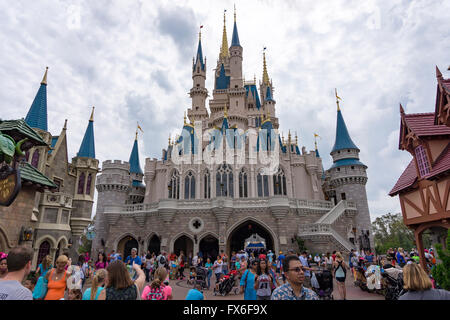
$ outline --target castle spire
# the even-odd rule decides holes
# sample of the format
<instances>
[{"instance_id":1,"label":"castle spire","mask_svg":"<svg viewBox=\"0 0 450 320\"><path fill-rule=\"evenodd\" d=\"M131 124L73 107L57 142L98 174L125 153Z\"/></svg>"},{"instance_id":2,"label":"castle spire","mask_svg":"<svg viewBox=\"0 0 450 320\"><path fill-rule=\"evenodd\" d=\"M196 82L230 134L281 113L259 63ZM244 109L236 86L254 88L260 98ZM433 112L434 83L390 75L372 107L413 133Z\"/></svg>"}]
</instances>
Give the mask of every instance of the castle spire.
<instances>
[{"instance_id":1,"label":"castle spire","mask_svg":"<svg viewBox=\"0 0 450 320\"><path fill-rule=\"evenodd\" d=\"M332 153L339 150L346 149L355 149L359 150L359 148L355 145L350 136L347 129L345 122L338 104L337 118L336 133L335 143L331 152Z\"/></svg>"},{"instance_id":2,"label":"castle spire","mask_svg":"<svg viewBox=\"0 0 450 320\"><path fill-rule=\"evenodd\" d=\"M199 38L197 53L196 57L194 61L195 61L193 65L193 69L194 71L198 63L200 63L201 70L204 71L205 69L205 62L203 61L203 57L201 41L201 29L203 28L203 24L201 27L200 25Z\"/></svg>"},{"instance_id":3,"label":"castle spire","mask_svg":"<svg viewBox=\"0 0 450 320\"><path fill-rule=\"evenodd\" d=\"M234 5L234 25L233 29L232 40L231 47L236 46L241 46L240 43L237 29L236 18L236 8Z\"/></svg>"},{"instance_id":4,"label":"castle spire","mask_svg":"<svg viewBox=\"0 0 450 320\"><path fill-rule=\"evenodd\" d=\"M335 94L336 98L337 110L340 111L339 100L343 100L337 95L337 90L335 87Z\"/></svg>"},{"instance_id":5,"label":"castle spire","mask_svg":"<svg viewBox=\"0 0 450 320\"><path fill-rule=\"evenodd\" d=\"M45 73L41 82L41 84L47 85L47 79L48 67L46 67L46 69Z\"/></svg>"},{"instance_id":6,"label":"castle spire","mask_svg":"<svg viewBox=\"0 0 450 320\"><path fill-rule=\"evenodd\" d=\"M130 165L130 173L143 174L143 172L140 166L139 158L138 143L137 137L138 131L136 128L136 138L135 138L131 154L130 155L129 161Z\"/></svg>"},{"instance_id":7,"label":"castle spire","mask_svg":"<svg viewBox=\"0 0 450 320\"><path fill-rule=\"evenodd\" d=\"M95 159L95 146L93 122L93 118L94 106L93 108L89 122L83 139L78 154L77 152L77 157L84 157L91 158Z\"/></svg>"},{"instance_id":8,"label":"castle spire","mask_svg":"<svg viewBox=\"0 0 450 320\"><path fill-rule=\"evenodd\" d=\"M223 61L224 59L229 57L229 53L226 28L226 10L224 10L224 23L222 40L222 44L219 59Z\"/></svg>"},{"instance_id":9,"label":"castle spire","mask_svg":"<svg viewBox=\"0 0 450 320\"><path fill-rule=\"evenodd\" d=\"M46 93L48 67L47 67L42 81L39 89L29 110L25 119L25 121L29 126L33 128L37 128L42 130L47 131L48 126L47 117L47 91Z\"/></svg>"},{"instance_id":10,"label":"castle spire","mask_svg":"<svg viewBox=\"0 0 450 320\"><path fill-rule=\"evenodd\" d=\"M263 84L267 86L268 84L269 86L269 78L267 70L266 59L265 52L266 48L264 48L263 57Z\"/></svg>"}]
</instances>

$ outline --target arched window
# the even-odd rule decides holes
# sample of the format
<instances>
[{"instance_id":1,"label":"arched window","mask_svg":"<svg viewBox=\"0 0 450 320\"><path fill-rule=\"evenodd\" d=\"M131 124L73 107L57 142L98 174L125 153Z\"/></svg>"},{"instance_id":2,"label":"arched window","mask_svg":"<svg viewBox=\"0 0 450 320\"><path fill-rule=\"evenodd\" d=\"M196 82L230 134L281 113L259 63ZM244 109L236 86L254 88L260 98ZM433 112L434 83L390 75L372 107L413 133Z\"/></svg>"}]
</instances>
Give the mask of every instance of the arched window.
<instances>
[{"instance_id":1,"label":"arched window","mask_svg":"<svg viewBox=\"0 0 450 320\"><path fill-rule=\"evenodd\" d=\"M78 185L78 194L84 194L85 179L85 174L83 171L80 175Z\"/></svg>"},{"instance_id":2,"label":"arched window","mask_svg":"<svg viewBox=\"0 0 450 320\"><path fill-rule=\"evenodd\" d=\"M217 171L216 178L216 195L218 196L233 197L233 174L232 170L230 166L226 164L222 164Z\"/></svg>"},{"instance_id":3,"label":"arched window","mask_svg":"<svg viewBox=\"0 0 450 320\"><path fill-rule=\"evenodd\" d=\"M191 171L186 175L185 180L185 193L184 198L187 199L195 199L195 178L192 172Z\"/></svg>"},{"instance_id":4,"label":"arched window","mask_svg":"<svg viewBox=\"0 0 450 320\"><path fill-rule=\"evenodd\" d=\"M269 196L268 183L268 176L266 175L262 175L260 171L257 176L257 181L258 197L267 197Z\"/></svg>"},{"instance_id":5,"label":"arched window","mask_svg":"<svg viewBox=\"0 0 450 320\"><path fill-rule=\"evenodd\" d=\"M279 168L277 173L274 175L273 176L274 194L277 195L287 195L286 184L286 178L284 172L281 168Z\"/></svg>"},{"instance_id":6,"label":"arched window","mask_svg":"<svg viewBox=\"0 0 450 320\"><path fill-rule=\"evenodd\" d=\"M48 241L43 241L39 247L38 255L37 264L40 264L44 258L45 256L50 254L50 244Z\"/></svg>"},{"instance_id":7,"label":"arched window","mask_svg":"<svg viewBox=\"0 0 450 320\"><path fill-rule=\"evenodd\" d=\"M248 189L247 178L247 174L244 169L242 169L239 174L239 198L248 197Z\"/></svg>"},{"instance_id":8,"label":"arched window","mask_svg":"<svg viewBox=\"0 0 450 320\"><path fill-rule=\"evenodd\" d=\"M177 170L174 170L170 179L169 186L168 185L169 198L178 199L179 199L180 179L180 178L179 174Z\"/></svg>"},{"instance_id":9,"label":"arched window","mask_svg":"<svg viewBox=\"0 0 450 320\"><path fill-rule=\"evenodd\" d=\"M210 174L208 170L206 170L204 176L204 197L205 199L209 199L211 196L211 188L210 183L211 185L210 178Z\"/></svg>"},{"instance_id":10,"label":"arched window","mask_svg":"<svg viewBox=\"0 0 450 320\"><path fill-rule=\"evenodd\" d=\"M39 155L39 150L36 149L33 154L31 164L33 167L38 168L40 153Z\"/></svg>"},{"instance_id":11,"label":"arched window","mask_svg":"<svg viewBox=\"0 0 450 320\"><path fill-rule=\"evenodd\" d=\"M90 195L91 189L92 178L92 174L90 173L87 178L86 190L86 194Z\"/></svg>"}]
</instances>

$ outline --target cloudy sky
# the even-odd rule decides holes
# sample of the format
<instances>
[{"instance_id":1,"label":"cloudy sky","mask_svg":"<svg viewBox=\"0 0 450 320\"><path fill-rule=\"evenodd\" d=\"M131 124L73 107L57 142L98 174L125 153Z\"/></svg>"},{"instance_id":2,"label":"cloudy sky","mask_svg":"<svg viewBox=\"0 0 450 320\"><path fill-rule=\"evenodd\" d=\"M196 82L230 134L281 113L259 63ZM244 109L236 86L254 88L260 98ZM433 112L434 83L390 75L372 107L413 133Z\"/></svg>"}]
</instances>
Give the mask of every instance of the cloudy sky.
<instances>
[{"instance_id":1,"label":"cloudy sky","mask_svg":"<svg viewBox=\"0 0 450 320\"><path fill-rule=\"evenodd\" d=\"M267 47L268 72L274 83L280 129L287 135L288 129L299 134L299 144L310 150L314 148L313 132L317 132L322 138L318 142L325 169L331 166L332 161L329 155L335 139L336 109L334 94L335 86L342 100L341 108L352 138L361 151L360 158L368 167L367 191L372 219L384 213L400 211L398 200L387 195L410 159L409 153L398 151L399 103L403 104L407 113L434 111L436 89L435 66L439 66L445 78L449 78L450 50L450 1L419 1L250 1L80 1L4 1L0 2L0 79L1 119L24 118L37 91L46 66L49 66L47 94L50 133L58 136L66 118L68 122L69 158L76 155L86 128L92 105L96 106L95 123L96 155L99 160L115 159L128 160L138 119L145 133L140 138L141 167L146 157L159 158L169 136L180 132L184 112L191 104L188 93L192 85L191 72L192 59L196 52L199 26L203 25L202 38L203 52L207 59L207 88L211 94L213 87L213 73L221 42L223 23L223 10L227 8L227 31L230 44L233 24L233 4L236 3L238 29L244 56L243 70L246 79L262 78L262 48Z\"/></svg>"}]
</instances>

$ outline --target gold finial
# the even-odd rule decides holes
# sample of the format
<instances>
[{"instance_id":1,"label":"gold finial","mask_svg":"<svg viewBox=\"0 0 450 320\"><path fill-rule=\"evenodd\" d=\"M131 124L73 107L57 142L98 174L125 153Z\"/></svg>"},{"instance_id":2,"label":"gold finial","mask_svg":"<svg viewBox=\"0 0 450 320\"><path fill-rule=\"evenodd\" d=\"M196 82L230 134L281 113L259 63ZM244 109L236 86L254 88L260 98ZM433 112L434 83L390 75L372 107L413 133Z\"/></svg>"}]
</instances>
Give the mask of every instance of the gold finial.
<instances>
[{"instance_id":1,"label":"gold finial","mask_svg":"<svg viewBox=\"0 0 450 320\"><path fill-rule=\"evenodd\" d=\"M290 145L291 139L291 133L289 128L288 137L288 141Z\"/></svg>"},{"instance_id":2,"label":"gold finial","mask_svg":"<svg viewBox=\"0 0 450 320\"><path fill-rule=\"evenodd\" d=\"M227 107L225 103L224 110L224 118L227 118L228 114L227 111Z\"/></svg>"},{"instance_id":3,"label":"gold finial","mask_svg":"<svg viewBox=\"0 0 450 320\"><path fill-rule=\"evenodd\" d=\"M91 116L89 121L94 121L94 111L95 107L93 105L92 109Z\"/></svg>"},{"instance_id":4,"label":"gold finial","mask_svg":"<svg viewBox=\"0 0 450 320\"><path fill-rule=\"evenodd\" d=\"M171 138L169 133L168 143L169 147L171 144Z\"/></svg>"},{"instance_id":5,"label":"gold finial","mask_svg":"<svg viewBox=\"0 0 450 320\"><path fill-rule=\"evenodd\" d=\"M64 125L63 130L67 130L67 119L65 119L65 121Z\"/></svg>"},{"instance_id":6,"label":"gold finial","mask_svg":"<svg viewBox=\"0 0 450 320\"><path fill-rule=\"evenodd\" d=\"M135 140L138 140L138 129L136 129L135 138Z\"/></svg>"},{"instance_id":7,"label":"gold finial","mask_svg":"<svg viewBox=\"0 0 450 320\"><path fill-rule=\"evenodd\" d=\"M342 100L337 94L337 90L335 87L335 93L337 106L337 110L340 111L339 100L343 101Z\"/></svg>"},{"instance_id":8,"label":"gold finial","mask_svg":"<svg viewBox=\"0 0 450 320\"><path fill-rule=\"evenodd\" d=\"M298 144L298 137L296 132L295 143L297 146Z\"/></svg>"},{"instance_id":9,"label":"gold finial","mask_svg":"<svg viewBox=\"0 0 450 320\"><path fill-rule=\"evenodd\" d=\"M223 33L221 50L220 55L220 60L224 60L224 59L229 57L228 43L227 39L226 26L226 10L224 10L224 22Z\"/></svg>"},{"instance_id":10,"label":"gold finial","mask_svg":"<svg viewBox=\"0 0 450 320\"><path fill-rule=\"evenodd\" d=\"M234 3L234 22L236 22L236 7Z\"/></svg>"},{"instance_id":11,"label":"gold finial","mask_svg":"<svg viewBox=\"0 0 450 320\"><path fill-rule=\"evenodd\" d=\"M46 67L46 69L45 73L41 82L41 84L47 85L47 79L48 67Z\"/></svg>"},{"instance_id":12,"label":"gold finial","mask_svg":"<svg viewBox=\"0 0 450 320\"><path fill-rule=\"evenodd\" d=\"M314 133L315 146L315 150L318 150L317 143L317 138L321 138L318 134Z\"/></svg>"},{"instance_id":13,"label":"gold finial","mask_svg":"<svg viewBox=\"0 0 450 320\"><path fill-rule=\"evenodd\" d=\"M254 73L254 82L256 86L256 75Z\"/></svg>"},{"instance_id":14,"label":"gold finial","mask_svg":"<svg viewBox=\"0 0 450 320\"><path fill-rule=\"evenodd\" d=\"M268 76L266 60L265 52L263 52L263 83L266 85L270 84L269 83L269 76ZM265 51L265 48L264 49Z\"/></svg>"},{"instance_id":15,"label":"gold finial","mask_svg":"<svg viewBox=\"0 0 450 320\"><path fill-rule=\"evenodd\" d=\"M184 113L184 124L187 124L186 119L187 119L186 116L186 110Z\"/></svg>"},{"instance_id":16,"label":"gold finial","mask_svg":"<svg viewBox=\"0 0 450 320\"><path fill-rule=\"evenodd\" d=\"M282 144L285 145L285 139L283 134L282 137Z\"/></svg>"}]
</instances>

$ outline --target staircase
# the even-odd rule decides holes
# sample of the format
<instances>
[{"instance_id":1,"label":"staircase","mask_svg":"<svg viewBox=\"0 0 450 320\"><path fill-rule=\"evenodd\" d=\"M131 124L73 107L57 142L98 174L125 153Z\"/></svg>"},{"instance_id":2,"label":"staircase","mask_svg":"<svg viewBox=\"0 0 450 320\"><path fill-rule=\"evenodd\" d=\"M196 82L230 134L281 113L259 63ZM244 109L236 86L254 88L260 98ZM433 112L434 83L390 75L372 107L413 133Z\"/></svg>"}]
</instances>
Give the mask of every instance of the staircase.
<instances>
[{"instance_id":1,"label":"staircase","mask_svg":"<svg viewBox=\"0 0 450 320\"><path fill-rule=\"evenodd\" d=\"M352 213L356 213L356 204L352 202L344 200L341 200L340 202L318 220L314 223L310 224L300 225L298 233L299 237L305 240L318 241L331 241L340 250L344 252L349 252L356 247L333 229L332 225L346 212Z\"/></svg>"}]
</instances>

